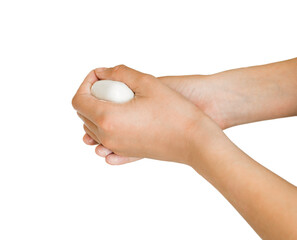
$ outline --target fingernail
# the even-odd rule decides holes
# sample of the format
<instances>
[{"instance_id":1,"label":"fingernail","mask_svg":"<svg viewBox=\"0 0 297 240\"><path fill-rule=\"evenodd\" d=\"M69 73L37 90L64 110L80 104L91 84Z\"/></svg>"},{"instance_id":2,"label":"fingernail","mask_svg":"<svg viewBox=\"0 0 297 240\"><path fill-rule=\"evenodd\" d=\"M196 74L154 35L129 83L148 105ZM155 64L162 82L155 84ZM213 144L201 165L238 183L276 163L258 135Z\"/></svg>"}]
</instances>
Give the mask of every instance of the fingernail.
<instances>
[{"instance_id":1,"label":"fingernail","mask_svg":"<svg viewBox=\"0 0 297 240\"><path fill-rule=\"evenodd\" d=\"M115 155L111 156L107 159L107 161L108 163L113 165L117 165L121 163L121 158Z\"/></svg>"},{"instance_id":2,"label":"fingernail","mask_svg":"<svg viewBox=\"0 0 297 240\"><path fill-rule=\"evenodd\" d=\"M96 68L95 71L97 72L101 72L107 69L104 67L100 67L102 68Z\"/></svg>"},{"instance_id":3,"label":"fingernail","mask_svg":"<svg viewBox=\"0 0 297 240\"><path fill-rule=\"evenodd\" d=\"M107 149L100 149L99 151L98 149L98 154L103 157L105 157L112 152Z\"/></svg>"}]
</instances>

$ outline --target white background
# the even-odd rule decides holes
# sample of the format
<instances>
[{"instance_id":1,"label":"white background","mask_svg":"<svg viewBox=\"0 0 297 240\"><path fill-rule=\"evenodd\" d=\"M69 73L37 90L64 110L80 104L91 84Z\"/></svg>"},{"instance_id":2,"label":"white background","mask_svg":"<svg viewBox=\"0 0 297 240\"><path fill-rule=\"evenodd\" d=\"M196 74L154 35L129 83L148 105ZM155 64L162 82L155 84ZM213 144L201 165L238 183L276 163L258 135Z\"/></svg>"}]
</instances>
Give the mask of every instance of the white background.
<instances>
[{"instance_id":1,"label":"white background","mask_svg":"<svg viewBox=\"0 0 297 240\"><path fill-rule=\"evenodd\" d=\"M13 239L102 239L107 240L130 239L259 239L250 227L224 198L208 183L192 169L184 165L147 159L122 166L110 166L101 158L94 154L94 147L86 146L81 139L83 135L82 123L71 106L71 99L86 74L95 67L123 64L156 76L182 74L206 74L239 67L261 64L297 57L296 1L221 1L185 1L139 1L102 0L94 1L25 1L1 0L0 5L0 61L1 147L0 154L0 240ZM292 183L297 185L297 154L296 149L297 121L296 117L244 125L226 130L227 135L242 149L262 164Z\"/></svg>"}]
</instances>

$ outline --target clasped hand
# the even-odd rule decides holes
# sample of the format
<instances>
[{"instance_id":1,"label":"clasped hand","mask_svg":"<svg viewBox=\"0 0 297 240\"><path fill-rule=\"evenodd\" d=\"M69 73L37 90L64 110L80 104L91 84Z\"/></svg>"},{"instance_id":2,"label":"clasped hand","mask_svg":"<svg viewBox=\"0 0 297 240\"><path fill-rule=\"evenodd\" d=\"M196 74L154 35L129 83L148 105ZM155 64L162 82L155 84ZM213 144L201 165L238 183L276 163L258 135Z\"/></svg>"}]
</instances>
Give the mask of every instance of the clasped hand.
<instances>
[{"instance_id":1,"label":"clasped hand","mask_svg":"<svg viewBox=\"0 0 297 240\"><path fill-rule=\"evenodd\" d=\"M193 138L200 136L204 138L212 132L222 130L194 104L188 100L182 95L169 87L153 76L136 71L123 65L120 65L112 68L99 68L94 70L89 73L75 95L72 102L73 106L84 123L84 129L87 135L84 139L86 142L99 144L96 149L96 153L109 151L106 157L107 162L111 164L121 164L133 161L140 158L150 158L162 160L172 161L190 164L191 154L194 150ZM131 101L121 104L99 100L90 94L90 90L92 85L95 81L107 79L124 82L135 93L135 97Z\"/></svg>"}]
</instances>

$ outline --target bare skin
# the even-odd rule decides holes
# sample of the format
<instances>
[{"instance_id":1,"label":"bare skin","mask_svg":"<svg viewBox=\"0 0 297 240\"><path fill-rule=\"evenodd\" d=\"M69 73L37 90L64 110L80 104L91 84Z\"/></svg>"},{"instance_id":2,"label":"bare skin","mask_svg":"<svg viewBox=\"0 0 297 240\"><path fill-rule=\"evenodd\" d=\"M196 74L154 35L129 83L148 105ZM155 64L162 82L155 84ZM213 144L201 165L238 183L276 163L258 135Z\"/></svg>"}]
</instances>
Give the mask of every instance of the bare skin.
<instances>
[{"instance_id":1,"label":"bare skin","mask_svg":"<svg viewBox=\"0 0 297 240\"><path fill-rule=\"evenodd\" d=\"M286 61L259 66L236 69L205 76L199 75L158 77L160 81L174 90L180 93L198 107L211 118L223 129L242 124L269 119L293 116L297 115L297 95L296 91L297 87L297 58ZM111 164L122 164L140 159L135 158L129 158L114 154L100 143L95 150L98 155L106 158L106 161ZM99 144L91 138L87 133L83 139L86 144L91 145Z\"/></svg>"},{"instance_id":2,"label":"bare skin","mask_svg":"<svg viewBox=\"0 0 297 240\"><path fill-rule=\"evenodd\" d=\"M97 149L103 147L113 153L106 155L118 158L108 163L115 164L121 164L145 157L187 164L192 167L222 193L225 197L238 211L263 239L297 239L297 188L276 175L253 160L234 145L220 129L244 123L272 118L297 115L296 72L296 60L292 60L277 66L266 66L229 71L210 76L186 77L200 82L199 91L190 91L179 86L181 77L166 77L159 80L150 75L144 74L123 66L105 69L97 69L88 75L73 99L73 105L84 122L84 127L87 134L83 139L90 144L101 142ZM90 86L99 79L110 79L125 82L135 93L135 98L130 102L123 104L116 104L95 99L90 93ZM207 90L206 84L213 84L213 93ZM270 74L273 69L279 69L274 74ZM260 98L256 103L252 98ZM165 85L171 82L171 88ZM228 84L241 86L237 88ZM263 86L257 89L257 84ZM236 100L239 104L236 109ZM266 106L271 109L262 109ZM229 83L224 86L225 81Z\"/></svg>"}]
</instances>

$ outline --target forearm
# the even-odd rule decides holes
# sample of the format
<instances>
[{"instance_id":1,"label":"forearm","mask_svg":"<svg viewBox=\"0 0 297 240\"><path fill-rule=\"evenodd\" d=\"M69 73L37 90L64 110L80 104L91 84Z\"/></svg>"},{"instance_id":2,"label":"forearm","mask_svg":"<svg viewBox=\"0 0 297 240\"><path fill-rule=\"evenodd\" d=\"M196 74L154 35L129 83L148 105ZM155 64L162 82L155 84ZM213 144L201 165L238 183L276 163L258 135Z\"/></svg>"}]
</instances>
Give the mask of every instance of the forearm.
<instances>
[{"instance_id":1,"label":"forearm","mask_svg":"<svg viewBox=\"0 0 297 240\"><path fill-rule=\"evenodd\" d=\"M297 58L291 60L259 66L235 69L210 75L170 76L158 78L166 85L180 93L195 104L216 122L223 129L233 126L246 123L258 121L297 115Z\"/></svg>"},{"instance_id":2,"label":"forearm","mask_svg":"<svg viewBox=\"0 0 297 240\"><path fill-rule=\"evenodd\" d=\"M231 126L258 121L293 116L297 116L297 58L291 60L259 66L250 67L231 70L219 73L209 76L209 81L206 81L202 84L206 84L210 87L221 88L221 93L220 97L222 101L228 101L230 106L228 116L231 120L227 120Z\"/></svg>"},{"instance_id":3,"label":"forearm","mask_svg":"<svg viewBox=\"0 0 297 240\"><path fill-rule=\"evenodd\" d=\"M239 149L221 132L211 136L205 135L202 143L198 133L194 141L197 149L203 149L203 152L193 150L192 160L190 165L224 195L225 197L237 210L263 239L297 239L297 188L265 168L253 160ZM201 144L205 145L201 148Z\"/></svg>"}]
</instances>

